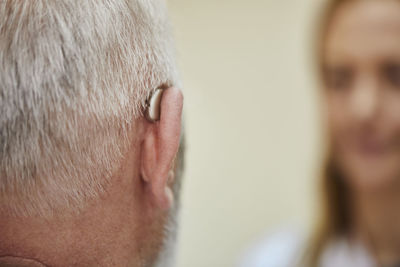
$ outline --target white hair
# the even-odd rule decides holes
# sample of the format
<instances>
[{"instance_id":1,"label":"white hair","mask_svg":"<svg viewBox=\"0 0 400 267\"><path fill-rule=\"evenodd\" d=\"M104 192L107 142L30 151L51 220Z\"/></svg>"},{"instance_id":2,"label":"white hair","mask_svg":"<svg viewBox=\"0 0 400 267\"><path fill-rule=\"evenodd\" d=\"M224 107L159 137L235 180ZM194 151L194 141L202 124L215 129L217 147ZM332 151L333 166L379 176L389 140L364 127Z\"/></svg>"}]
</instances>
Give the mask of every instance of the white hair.
<instances>
[{"instance_id":1,"label":"white hair","mask_svg":"<svg viewBox=\"0 0 400 267\"><path fill-rule=\"evenodd\" d=\"M177 73L174 58L174 52L164 0L129 0L109 1L105 0L59 1L44 0L26 1L0 0L0 208L18 214L44 214L61 207L78 207L87 199L97 195L104 190L110 178L119 168L130 141L128 134L136 118L143 115L146 100L151 93L151 89L161 85L169 86L177 83Z\"/></svg>"}]
</instances>

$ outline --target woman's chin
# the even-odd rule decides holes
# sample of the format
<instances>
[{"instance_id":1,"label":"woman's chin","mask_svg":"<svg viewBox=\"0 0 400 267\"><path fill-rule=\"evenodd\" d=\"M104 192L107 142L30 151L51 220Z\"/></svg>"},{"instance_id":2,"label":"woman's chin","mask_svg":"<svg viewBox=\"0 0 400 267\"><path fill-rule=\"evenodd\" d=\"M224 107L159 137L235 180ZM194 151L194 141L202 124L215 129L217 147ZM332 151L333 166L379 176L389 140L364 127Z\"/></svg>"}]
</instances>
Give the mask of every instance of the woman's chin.
<instances>
[{"instance_id":1,"label":"woman's chin","mask_svg":"<svg viewBox=\"0 0 400 267\"><path fill-rule=\"evenodd\" d=\"M386 192L389 190L399 186L400 184L400 164L395 164L394 166L388 162L363 162L351 167L345 168L347 169L345 177L347 177L347 181L354 190L361 192L372 192L370 193Z\"/></svg>"}]
</instances>

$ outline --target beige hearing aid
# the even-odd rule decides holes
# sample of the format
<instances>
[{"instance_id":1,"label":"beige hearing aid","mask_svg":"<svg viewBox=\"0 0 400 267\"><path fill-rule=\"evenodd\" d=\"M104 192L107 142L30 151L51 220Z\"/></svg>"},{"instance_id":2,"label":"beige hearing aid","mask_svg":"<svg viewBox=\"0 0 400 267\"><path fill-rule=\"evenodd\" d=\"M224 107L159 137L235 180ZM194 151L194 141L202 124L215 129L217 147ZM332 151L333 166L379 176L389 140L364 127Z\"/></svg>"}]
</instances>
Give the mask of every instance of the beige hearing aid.
<instances>
[{"instance_id":1,"label":"beige hearing aid","mask_svg":"<svg viewBox=\"0 0 400 267\"><path fill-rule=\"evenodd\" d=\"M161 103L162 95L164 90L159 88L157 88L151 96L147 103L147 107L146 118L151 122L155 122L159 120L160 119L161 109Z\"/></svg>"}]
</instances>

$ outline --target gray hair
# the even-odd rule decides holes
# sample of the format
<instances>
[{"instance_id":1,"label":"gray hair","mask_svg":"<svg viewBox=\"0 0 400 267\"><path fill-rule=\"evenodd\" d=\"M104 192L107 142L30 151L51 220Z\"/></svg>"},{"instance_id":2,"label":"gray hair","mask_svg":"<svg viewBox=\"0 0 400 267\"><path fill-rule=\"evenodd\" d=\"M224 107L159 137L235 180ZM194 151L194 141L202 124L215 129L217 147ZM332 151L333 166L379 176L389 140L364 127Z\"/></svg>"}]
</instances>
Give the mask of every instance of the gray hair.
<instances>
[{"instance_id":1,"label":"gray hair","mask_svg":"<svg viewBox=\"0 0 400 267\"><path fill-rule=\"evenodd\" d=\"M60 1L43 0L27 1L0 0L0 208L18 214L45 214L57 208L68 206L80 206L86 199L96 196L103 191L113 174L117 171L130 143L129 131L133 128L135 119L143 115L146 100L151 93L151 89L161 85L177 84L177 73L174 58L174 52L164 0L131 0L109 1L104 0Z\"/></svg>"}]
</instances>

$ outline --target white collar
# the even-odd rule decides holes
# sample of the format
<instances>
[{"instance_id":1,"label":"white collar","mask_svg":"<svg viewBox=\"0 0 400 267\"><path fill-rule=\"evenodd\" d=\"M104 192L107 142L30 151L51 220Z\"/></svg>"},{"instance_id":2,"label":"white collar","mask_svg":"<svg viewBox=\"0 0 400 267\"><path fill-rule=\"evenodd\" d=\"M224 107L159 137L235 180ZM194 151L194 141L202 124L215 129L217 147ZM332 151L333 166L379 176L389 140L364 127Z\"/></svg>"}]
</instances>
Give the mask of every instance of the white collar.
<instances>
[{"instance_id":1,"label":"white collar","mask_svg":"<svg viewBox=\"0 0 400 267\"><path fill-rule=\"evenodd\" d=\"M368 267L376 267L377 265L370 254L366 248L361 242L351 241L345 238L338 238L330 243L323 252L320 266L325 267L337 267L339 266L344 267L357 266Z\"/></svg>"}]
</instances>

